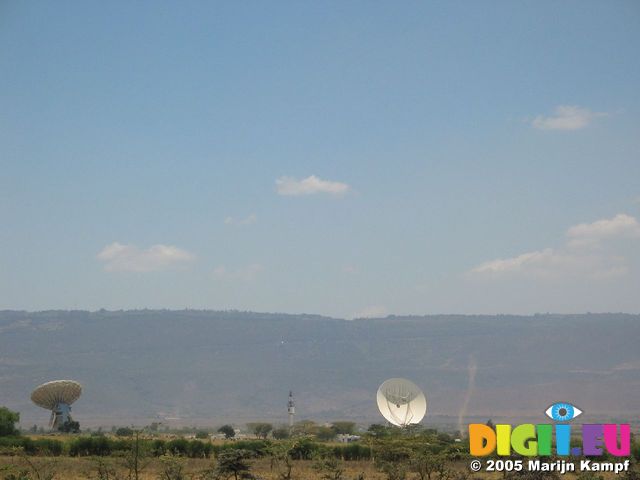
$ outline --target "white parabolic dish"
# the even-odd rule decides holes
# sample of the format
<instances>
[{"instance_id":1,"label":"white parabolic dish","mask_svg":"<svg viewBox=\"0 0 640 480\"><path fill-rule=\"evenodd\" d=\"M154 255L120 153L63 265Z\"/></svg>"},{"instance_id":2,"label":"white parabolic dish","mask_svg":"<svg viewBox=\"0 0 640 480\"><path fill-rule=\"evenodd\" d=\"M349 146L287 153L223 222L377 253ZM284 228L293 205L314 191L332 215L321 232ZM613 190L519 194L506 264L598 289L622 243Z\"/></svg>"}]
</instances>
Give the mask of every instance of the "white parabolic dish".
<instances>
[{"instance_id":1,"label":"white parabolic dish","mask_svg":"<svg viewBox=\"0 0 640 480\"><path fill-rule=\"evenodd\" d=\"M427 410L427 401L425 396L419 387L409 380L401 378L393 378L387 380L380 385L377 392L377 404L380 411L387 421L394 425L403 427L412 424L418 424L424 417Z\"/></svg>"},{"instance_id":2,"label":"white parabolic dish","mask_svg":"<svg viewBox=\"0 0 640 480\"><path fill-rule=\"evenodd\" d=\"M70 405L78 399L82 392L82 387L78 382L71 380L57 380L42 384L35 389L31 395L31 399L36 405L49 410L55 409L58 404L62 403Z\"/></svg>"}]
</instances>

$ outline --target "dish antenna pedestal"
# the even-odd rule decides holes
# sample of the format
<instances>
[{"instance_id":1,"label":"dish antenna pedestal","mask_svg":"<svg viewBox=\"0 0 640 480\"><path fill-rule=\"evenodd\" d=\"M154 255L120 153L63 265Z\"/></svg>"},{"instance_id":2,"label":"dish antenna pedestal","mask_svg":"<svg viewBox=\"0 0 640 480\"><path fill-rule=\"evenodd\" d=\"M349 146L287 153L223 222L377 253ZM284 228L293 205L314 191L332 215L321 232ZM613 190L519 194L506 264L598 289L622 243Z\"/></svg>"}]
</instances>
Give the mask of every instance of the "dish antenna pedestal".
<instances>
[{"instance_id":1,"label":"dish antenna pedestal","mask_svg":"<svg viewBox=\"0 0 640 480\"><path fill-rule=\"evenodd\" d=\"M380 411L387 421L394 425L402 427L412 424L418 424L425 416L427 409L427 401L425 396L419 387L409 380L401 378L393 378L387 380L380 385L377 392L377 404Z\"/></svg>"}]
</instances>

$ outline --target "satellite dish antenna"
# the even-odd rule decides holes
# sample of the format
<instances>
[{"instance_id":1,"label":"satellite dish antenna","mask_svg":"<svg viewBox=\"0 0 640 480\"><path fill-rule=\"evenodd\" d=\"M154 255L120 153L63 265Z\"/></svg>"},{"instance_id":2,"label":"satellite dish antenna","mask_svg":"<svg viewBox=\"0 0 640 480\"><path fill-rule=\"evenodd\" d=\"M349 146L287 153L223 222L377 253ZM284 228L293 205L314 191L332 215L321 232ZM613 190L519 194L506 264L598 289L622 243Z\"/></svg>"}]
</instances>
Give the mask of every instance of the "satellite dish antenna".
<instances>
[{"instance_id":1,"label":"satellite dish antenna","mask_svg":"<svg viewBox=\"0 0 640 480\"><path fill-rule=\"evenodd\" d=\"M58 380L45 383L37 387L31 394L31 400L37 405L51 411L50 428L57 430L71 420L71 404L75 402L80 396L82 392L82 386L78 382L71 380Z\"/></svg>"},{"instance_id":2,"label":"satellite dish antenna","mask_svg":"<svg viewBox=\"0 0 640 480\"><path fill-rule=\"evenodd\" d=\"M392 378L383 382L378 389L377 394L377 404L380 411L387 421L394 425L402 427L412 424L418 424L425 416L427 409L427 401L425 396L419 387L409 380L401 378Z\"/></svg>"}]
</instances>

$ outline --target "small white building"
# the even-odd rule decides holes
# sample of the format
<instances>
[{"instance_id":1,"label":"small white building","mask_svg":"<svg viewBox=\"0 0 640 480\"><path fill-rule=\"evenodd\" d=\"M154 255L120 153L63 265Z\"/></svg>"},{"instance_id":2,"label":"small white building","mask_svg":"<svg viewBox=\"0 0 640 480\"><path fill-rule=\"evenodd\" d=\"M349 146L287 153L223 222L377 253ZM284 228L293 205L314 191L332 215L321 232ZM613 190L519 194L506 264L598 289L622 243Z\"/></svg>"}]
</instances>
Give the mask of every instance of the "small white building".
<instances>
[{"instance_id":1,"label":"small white building","mask_svg":"<svg viewBox=\"0 0 640 480\"><path fill-rule=\"evenodd\" d=\"M357 441L358 441L362 438L358 435L346 434L339 434L336 436L336 440L341 443L349 443Z\"/></svg>"}]
</instances>

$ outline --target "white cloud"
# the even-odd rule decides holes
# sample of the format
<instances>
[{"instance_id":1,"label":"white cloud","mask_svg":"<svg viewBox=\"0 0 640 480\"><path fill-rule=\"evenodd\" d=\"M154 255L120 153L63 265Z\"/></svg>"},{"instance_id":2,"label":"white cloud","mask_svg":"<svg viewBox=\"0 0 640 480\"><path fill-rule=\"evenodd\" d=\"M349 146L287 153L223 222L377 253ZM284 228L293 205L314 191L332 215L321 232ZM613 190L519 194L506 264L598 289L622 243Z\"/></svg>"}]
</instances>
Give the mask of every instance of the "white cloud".
<instances>
[{"instance_id":1,"label":"white cloud","mask_svg":"<svg viewBox=\"0 0 640 480\"><path fill-rule=\"evenodd\" d=\"M233 217L229 216L224 219L224 223L227 225L240 226L247 226L253 224L257 221L257 217L255 213L251 213L251 214L244 218L237 219Z\"/></svg>"},{"instance_id":2,"label":"white cloud","mask_svg":"<svg viewBox=\"0 0 640 480\"><path fill-rule=\"evenodd\" d=\"M640 224L634 217L624 214L618 214L612 218L599 220L592 223L583 223L570 227L567 232L567 236L569 239L569 246L573 247L590 246L596 246L603 240L617 238L640 238Z\"/></svg>"},{"instance_id":3,"label":"white cloud","mask_svg":"<svg viewBox=\"0 0 640 480\"><path fill-rule=\"evenodd\" d=\"M212 272L214 277L218 279L237 280L248 282L255 280L260 273L264 271L264 267L260 264L255 263L250 265L231 270L223 265L216 267Z\"/></svg>"},{"instance_id":4,"label":"white cloud","mask_svg":"<svg viewBox=\"0 0 640 480\"><path fill-rule=\"evenodd\" d=\"M194 260L195 256L187 251L174 246L158 244L145 249L140 249L134 245L128 245L115 242L106 246L98 253L97 258L104 263L104 270L109 271L146 272L163 270L183 265Z\"/></svg>"},{"instance_id":5,"label":"white cloud","mask_svg":"<svg viewBox=\"0 0 640 480\"><path fill-rule=\"evenodd\" d=\"M281 177L276 180L276 190L279 195L292 196L309 195L322 193L336 196L340 196L346 194L350 188L347 184L340 182L323 180L313 174L305 179L298 180L294 178L285 176Z\"/></svg>"},{"instance_id":6,"label":"white cloud","mask_svg":"<svg viewBox=\"0 0 640 480\"><path fill-rule=\"evenodd\" d=\"M604 279L624 275L629 271L624 258L619 256L588 253L577 253L566 250L556 250L549 248L540 251L528 252L512 258L498 259L486 262L472 269L469 273L496 277L508 275L517 275L536 278L558 278L568 276L579 276L594 279Z\"/></svg>"},{"instance_id":7,"label":"white cloud","mask_svg":"<svg viewBox=\"0 0 640 480\"><path fill-rule=\"evenodd\" d=\"M540 115L534 118L531 123L534 128L545 130L578 130L587 127L595 118L600 117L607 116L607 113L591 112L589 109L577 106L561 105L555 108L553 115L549 116Z\"/></svg>"},{"instance_id":8,"label":"white cloud","mask_svg":"<svg viewBox=\"0 0 640 480\"><path fill-rule=\"evenodd\" d=\"M552 277L577 276L594 279L605 279L627 274L629 270L627 259L606 248L596 249L585 249L580 247L600 245L605 239L626 238L640 238L640 225L635 218L624 214L619 214L610 219L604 219L588 224L581 224L570 227L567 231L568 241L564 248L558 249L549 248L525 253L512 257L487 261L471 269L468 274L495 277L507 275L518 275L530 277Z\"/></svg>"},{"instance_id":9,"label":"white cloud","mask_svg":"<svg viewBox=\"0 0 640 480\"><path fill-rule=\"evenodd\" d=\"M386 307L378 305L373 305L365 308L361 311L352 315L352 318L380 318L388 316L388 311Z\"/></svg>"},{"instance_id":10,"label":"white cloud","mask_svg":"<svg viewBox=\"0 0 640 480\"><path fill-rule=\"evenodd\" d=\"M511 258L501 259L497 259L485 262L472 269L470 273L480 273L497 274L520 271L532 266L543 263L548 263L554 255L553 250L549 248L544 250L525 253Z\"/></svg>"}]
</instances>

